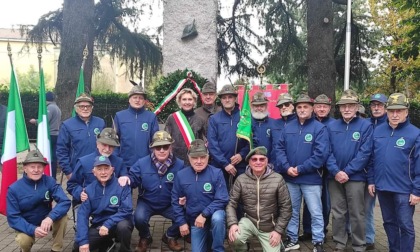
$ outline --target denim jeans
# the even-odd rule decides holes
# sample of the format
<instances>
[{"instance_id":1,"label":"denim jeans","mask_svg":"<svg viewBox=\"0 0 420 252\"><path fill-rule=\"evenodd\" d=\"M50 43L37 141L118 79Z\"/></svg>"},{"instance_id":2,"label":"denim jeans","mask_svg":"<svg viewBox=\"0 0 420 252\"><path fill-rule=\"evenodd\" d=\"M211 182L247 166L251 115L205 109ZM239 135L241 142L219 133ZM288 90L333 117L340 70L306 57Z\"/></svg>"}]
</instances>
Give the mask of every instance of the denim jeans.
<instances>
[{"instance_id":1,"label":"denim jeans","mask_svg":"<svg viewBox=\"0 0 420 252\"><path fill-rule=\"evenodd\" d=\"M328 179L327 177L323 178L323 183L321 199L322 205L322 210L324 222L324 232L325 232L329 223L330 210L331 208L330 197L328 189ZM302 220L303 232L306 233L311 233L311 216L305 202L304 203L303 212L302 216Z\"/></svg>"},{"instance_id":2,"label":"denim jeans","mask_svg":"<svg viewBox=\"0 0 420 252\"><path fill-rule=\"evenodd\" d=\"M172 219L172 225L167 229L166 236L172 238L176 238L180 236L179 229L175 223L173 219L173 214L172 207L170 206L162 210L158 211L153 209L147 204L143 201L139 199L137 205L134 215L135 228L139 231L139 236L142 238L146 238L150 237L149 222L151 217L155 215L160 215L168 219Z\"/></svg>"},{"instance_id":3,"label":"denim jeans","mask_svg":"<svg viewBox=\"0 0 420 252\"><path fill-rule=\"evenodd\" d=\"M224 251L224 243L226 232L225 210L218 210L213 213L210 220L207 219L204 228L199 228L192 225L191 228L191 251L204 252L211 248L211 251Z\"/></svg>"},{"instance_id":4,"label":"denim jeans","mask_svg":"<svg viewBox=\"0 0 420 252\"><path fill-rule=\"evenodd\" d=\"M410 194L406 194L384 191L377 191L378 197L381 208L384 228L388 238L389 250L391 252L409 252L414 250L415 237L415 233L413 221L413 215L415 210L415 206L411 206L409 200Z\"/></svg>"},{"instance_id":5,"label":"denim jeans","mask_svg":"<svg viewBox=\"0 0 420 252\"><path fill-rule=\"evenodd\" d=\"M366 188L365 195L365 210L366 230L366 243L373 244L375 241L375 231L374 214L374 210L376 198L376 193L373 198L368 192Z\"/></svg>"},{"instance_id":6,"label":"denim jeans","mask_svg":"<svg viewBox=\"0 0 420 252\"><path fill-rule=\"evenodd\" d=\"M306 203L311 216L311 220L312 242L315 243L324 242L324 222L322 214L322 208L321 197L322 185L311 185L301 184L287 183L292 205L292 216L287 227L287 233L291 241L295 243L298 241L299 221L300 211L302 199L302 195Z\"/></svg>"}]
</instances>

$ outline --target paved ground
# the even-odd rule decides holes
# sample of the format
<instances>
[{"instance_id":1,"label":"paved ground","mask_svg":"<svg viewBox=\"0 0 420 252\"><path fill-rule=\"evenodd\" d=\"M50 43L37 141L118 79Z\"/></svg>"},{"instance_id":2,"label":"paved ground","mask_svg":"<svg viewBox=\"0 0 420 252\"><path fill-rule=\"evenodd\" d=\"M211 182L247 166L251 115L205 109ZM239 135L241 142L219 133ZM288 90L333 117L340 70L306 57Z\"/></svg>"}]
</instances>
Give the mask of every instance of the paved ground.
<instances>
[{"instance_id":1,"label":"paved ground","mask_svg":"<svg viewBox=\"0 0 420 252\"><path fill-rule=\"evenodd\" d=\"M163 233L170 225L171 222L161 217L156 216L151 219L151 230L153 237L153 242L150 246L150 251L170 251L166 245L160 241ZM0 215L0 251L8 252L19 251L14 240L15 235L13 230L8 227L6 216ZM382 219L379 205L375 209L376 239L375 245L376 247L376 251L388 251L387 246L387 239L382 224ZM73 244L74 233L73 226L72 214L70 210L66 234L64 242L64 247L63 251L70 252ZM51 248L51 234L47 238L37 239L32 251L49 252ZM418 208L414 215L416 234L416 238L415 251L420 251L420 211ZM331 237L331 233L327 233L327 241L324 246L326 251L332 251L334 247L334 244ZM300 242L301 247L299 251L312 251L313 247L310 242ZM251 247L250 251L262 251L261 247L259 246L258 241L254 239L251 242ZM132 244L133 252L138 240L138 233L134 230L132 238ZM190 247L188 243L180 241L184 246L186 251L190 251ZM233 251L226 242L226 251ZM346 251L352 251L351 246L348 246ZM331 230L331 226L329 226L328 230Z\"/></svg>"}]
</instances>

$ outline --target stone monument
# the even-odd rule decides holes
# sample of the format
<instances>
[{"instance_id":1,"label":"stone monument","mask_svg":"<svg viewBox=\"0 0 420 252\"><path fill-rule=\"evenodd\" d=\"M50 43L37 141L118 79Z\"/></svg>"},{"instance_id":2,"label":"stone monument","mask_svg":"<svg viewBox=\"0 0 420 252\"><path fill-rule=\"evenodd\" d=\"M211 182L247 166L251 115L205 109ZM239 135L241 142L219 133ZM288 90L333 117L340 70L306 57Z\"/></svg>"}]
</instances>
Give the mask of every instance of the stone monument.
<instances>
[{"instance_id":1,"label":"stone monument","mask_svg":"<svg viewBox=\"0 0 420 252\"><path fill-rule=\"evenodd\" d=\"M183 70L187 68L198 73L203 77L209 79L216 79L218 59L217 50L217 30L216 21L218 9L218 5L217 0L163 0L163 72L165 75L179 69Z\"/></svg>"}]
</instances>

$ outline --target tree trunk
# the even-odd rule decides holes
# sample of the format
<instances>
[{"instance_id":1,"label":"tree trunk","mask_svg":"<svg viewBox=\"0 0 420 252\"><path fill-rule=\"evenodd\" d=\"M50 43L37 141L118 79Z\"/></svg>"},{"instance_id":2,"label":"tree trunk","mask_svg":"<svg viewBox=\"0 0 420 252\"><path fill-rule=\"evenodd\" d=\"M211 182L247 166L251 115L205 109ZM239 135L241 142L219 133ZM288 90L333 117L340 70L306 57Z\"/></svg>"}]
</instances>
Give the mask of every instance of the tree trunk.
<instances>
[{"instance_id":1,"label":"tree trunk","mask_svg":"<svg viewBox=\"0 0 420 252\"><path fill-rule=\"evenodd\" d=\"M61 109L63 119L70 117L76 93L81 65L83 60L83 50L87 45L89 53L84 68L84 72L85 88L86 92L90 92L93 66L93 57L94 25L94 0L64 0L63 13L63 30L61 36L61 47L58 64L58 74L56 86L57 102Z\"/></svg>"},{"instance_id":2,"label":"tree trunk","mask_svg":"<svg viewBox=\"0 0 420 252\"><path fill-rule=\"evenodd\" d=\"M333 22L332 0L311 0L307 2L308 6L307 15L307 25L308 33L307 37L308 47L307 59L308 69L308 91L310 96L314 98L320 94L325 94L335 102L335 82L336 74L334 56Z\"/></svg>"}]
</instances>

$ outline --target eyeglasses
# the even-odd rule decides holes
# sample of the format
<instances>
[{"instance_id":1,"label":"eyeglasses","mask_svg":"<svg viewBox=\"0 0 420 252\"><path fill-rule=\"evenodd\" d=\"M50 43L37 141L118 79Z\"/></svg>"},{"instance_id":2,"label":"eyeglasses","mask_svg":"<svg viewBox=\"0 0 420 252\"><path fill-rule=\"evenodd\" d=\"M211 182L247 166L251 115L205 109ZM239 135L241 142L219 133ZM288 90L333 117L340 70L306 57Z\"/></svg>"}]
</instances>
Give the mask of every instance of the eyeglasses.
<instances>
[{"instance_id":1,"label":"eyeglasses","mask_svg":"<svg viewBox=\"0 0 420 252\"><path fill-rule=\"evenodd\" d=\"M162 150L167 151L169 149L170 145L164 145L162 146L158 146L154 147L157 151L161 151Z\"/></svg>"},{"instance_id":2,"label":"eyeglasses","mask_svg":"<svg viewBox=\"0 0 420 252\"><path fill-rule=\"evenodd\" d=\"M90 105L77 105L78 108L86 110L86 109L90 109L94 106Z\"/></svg>"},{"instance_id":3,"label":"eyeglasses","mask_svg":"<svg viewBox=\"0 0 420 252\"><path fill-rule=\"evenodd\" d=\"M375 107L382 108L386 105L382 103L372 103L371 102L370 107L375 108Z\"/></svg>"},{"instance_id":4,"label":"eyeglasses","mask_svg":"<svg viewBox=\"0 0 420 252\"><path fill-rule=\"evenodd\" d=\"M108 172L113 168L110 166L98 166L94 168L99 172Z\"/></svg>"},{"instance_id":5,"label":"eyeglasses","mask_svg":"<svg viewBox=\"0 0 420 252\"><path fill-rule=\"evenodd\" d=\"M286 107L286 108L290 106L292 104L290 103L287 103L279 105L280 110L281 108Z\"/></svg>"},{"instance_id":6,"label":"eyeglasses","mask_svg":"<svg viewBox=\"0 0 420 252\"><path fill-rule=\"evenodd\" d=\"M257 162L257 161L261 162L265 162L266 161L266 157L262 157L258 158L256 157L252 157L251 160L253 162Z\"/></svg>"}]
</instances>

